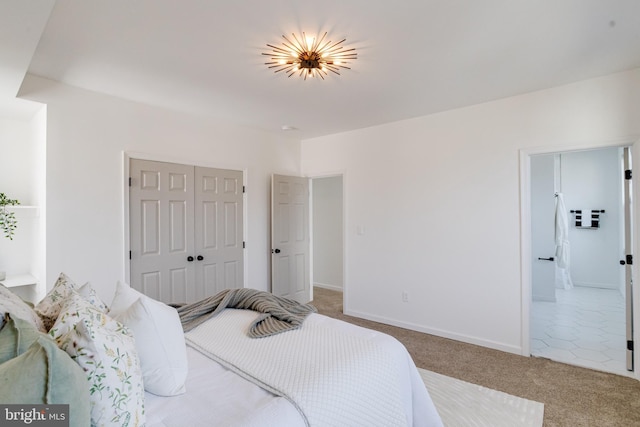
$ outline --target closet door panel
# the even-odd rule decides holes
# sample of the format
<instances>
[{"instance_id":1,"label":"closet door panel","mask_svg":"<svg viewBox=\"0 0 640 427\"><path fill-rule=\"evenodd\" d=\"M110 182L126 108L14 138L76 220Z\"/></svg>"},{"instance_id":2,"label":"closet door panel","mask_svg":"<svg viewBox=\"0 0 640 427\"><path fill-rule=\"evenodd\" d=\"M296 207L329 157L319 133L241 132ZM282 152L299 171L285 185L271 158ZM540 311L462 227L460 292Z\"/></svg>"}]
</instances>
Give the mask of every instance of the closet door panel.
<instances>
[{"instance_id":1,"label":"closet door panel","mask_svg":"<svg viewBox=\"0 0 640 427\"><path fill-rule=\"evenodd\" d=\"M189 265L188 256L193 253L194 245L193 226L194 184L194 170L192 166L132 159L130 167L131 184L130 189L130 219L131 279L131 287L162 302L185 302L191 298L193 293L191 289L194 279L194 268Z\"/></svg>"},{"instance_id":2,"label":"closet door panel","mask_svg":"<svg viewBox=\"0 0 640 427\"><path fill-rule=\"evenodd\" d=\"M196 252L198 256L196 264L196 275L198 282L203 284L199 298L203 298L217 293L224 289L239 288L244 287L243 266L243 258L244 254L242 218L243 210L243 179L241 171L197 167L195 173L196 181L195 204L195 240Z\"/></svg>"}]
</instances>

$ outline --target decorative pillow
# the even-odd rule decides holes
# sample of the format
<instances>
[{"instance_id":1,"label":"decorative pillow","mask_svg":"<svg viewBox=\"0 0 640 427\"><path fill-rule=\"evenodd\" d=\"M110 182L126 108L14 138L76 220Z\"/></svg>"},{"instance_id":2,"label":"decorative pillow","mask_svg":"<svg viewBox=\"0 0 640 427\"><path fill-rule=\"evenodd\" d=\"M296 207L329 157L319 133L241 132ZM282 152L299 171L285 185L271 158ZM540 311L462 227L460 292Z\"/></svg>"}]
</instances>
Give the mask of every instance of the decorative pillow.
<instances>
[{"instance_id":1,"label":"decorative pillow","mask_svg":"<svg viewBox=\"0 0 640 427\"><path fill-rule=\"evenodd\" d=\"M132 427L145 425L144 406L144 390L139 359L136 351L134 339L127 328L96 308L77 293L73 291L65 303L50 333L56 340L60 348L64 350L83 368L88 382L91 408L91 426L125 426Z\"/></svg>"},{"instance_id":2,"label":"decorative pillow","mask_svg":"<svg viewBox=\"0 0 640 427\"><path fill-rule=\"evenodd\" d=\"M185 392L185 383L188 371L186 348L183 330L177 310L141 294L137 300L124 312L112 314L116 320L122 323L133 331L142 369L144 387L147 392L162 396L174 396Z\"/></svg>"},{"instance_id":3,"label":"decorative pillow","mask_svg":"<svg viewBox=\"0 0 640 427\"><path fill-rule=\"evenodd\" d=\"M67 354L58 348L54 341L42 334L29 347L24 353L12 359L0 364L0 401L4 404L69 404L69 425L76 427L90 426L90 409L88 387L84 372Z\"/></svg>"},{"instance_id":4,"label":"decorative pillow","mask_svg":"<svg viewBox=\"0 0 640 427\"><path fill-rule=\"evenodd\" d=\"M5 315L5 326L0 331L0 364L5 362L22 354L40 337L44 337L51 340L49 336L41 332L33 325L29 322L19 318L14 318L9 315Z\"/></svg>"},{"instance_id":5,"label":"decorative pillow","mask_svg":"<svg viewBox=\"0 0 640 427\"><path fill-rule=\"evenodd\" d=\"M50 329L56 320L65 301L71 292L77 289L77 285L67 276L63 273L60 273L59 277L53 287L45 297L45 298L36 305L35 310L42 319L46 331L50 330Z\"/></svg>"},{"instance_id":6,"label":"decorative pillow","mask_svg":"<svg viewBox=\"0 0 640 427\"><path fill-rule=\"evenodd\" d=\"M0 284L0 319L4 319L6 313L10 313L12 318L19 318L26 321L36 327L39 331L46 332L45 326L33 307L27 303L3 285ZM2 327L4 320L0 320L0 327Z\"/></svg>"},{"instance_id":7,"label":"decorative pillow","mask_svg":"<svg viewBox=\"0 0 640 427\"><path fill-rule=\"evenodd\" d=\"M93 305L105 314L108 310L108 307L99 297L94 289L89 282L88 282L78 289L78 293L82 296Z\"/></svg>"}]
</instances>

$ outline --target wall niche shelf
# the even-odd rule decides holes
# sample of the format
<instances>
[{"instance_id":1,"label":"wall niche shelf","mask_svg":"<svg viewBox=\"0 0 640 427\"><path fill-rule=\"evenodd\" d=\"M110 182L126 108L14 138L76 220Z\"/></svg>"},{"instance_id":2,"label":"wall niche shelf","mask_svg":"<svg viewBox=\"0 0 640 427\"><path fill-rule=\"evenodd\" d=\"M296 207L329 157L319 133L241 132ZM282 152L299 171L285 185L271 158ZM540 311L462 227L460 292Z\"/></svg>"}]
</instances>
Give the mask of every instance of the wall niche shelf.
<instances>
[{"instance_id":1,"label":"wall niche shelf","mask_svg":"<svg viewBox=\"0 0 640 427\"><path fill-rule=\"evenodd\" d=\"M13 240L8 240L0 233L0 242L2 245L2 252L1 256L3 262L0 269L5 270L13 269L13 273L6 276L0 283L8 288L13 288L36 289L38 284L38 280L30 271L33 266L30 267L28 263L23 262L24 259L29 259L36 249L34 246L34 237L37 232L40 213L40 207L31 205L18 205L14 206L5 206L6 210L15 214L18 224L18 228L15 233Z\"/></svg>"},{"instance_id":2,"label":"wall niche shelf","mask_svg":"<svg viewBox=\"0 0 640 427\"><path fill-rule=\"evenodd\" d=\"M33 275L29 274L21 274L17 275L7 275L5 279L0 282L3 285L8 288L23 286L33 286L37 285L37 279Z\"/></svg>"}]
</instances>

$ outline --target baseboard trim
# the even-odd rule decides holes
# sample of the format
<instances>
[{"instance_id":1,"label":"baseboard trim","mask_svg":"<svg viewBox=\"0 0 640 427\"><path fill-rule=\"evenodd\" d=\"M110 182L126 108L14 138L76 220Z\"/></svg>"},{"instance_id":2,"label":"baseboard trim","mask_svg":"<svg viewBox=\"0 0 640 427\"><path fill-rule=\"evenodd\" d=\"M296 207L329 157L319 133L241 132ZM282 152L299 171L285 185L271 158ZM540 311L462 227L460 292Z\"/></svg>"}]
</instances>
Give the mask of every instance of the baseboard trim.
<instances>
[{"instance_id":1,"label":"baseboard trim","mask_svg":"<svg viewBox=\"0 0 640 427\"><path fill-rule=\"evenodd\" d=\"M544 296L536 295L532 295L532 301L551 302L556 302L556 298L554 296L553 298Z\"/></svg>"},{"instance_id":2,"label":"baseboard trim","mask_svg":"<svg viewBox=\"0 0 640 427\"><path fill-rule=\"evenodd\" d=\"M343 292L343 287L335 285L320 283L314 283L314 285L312 286L330 290Z\"/></svg>"},{"instance_id":3,"label":"baseboard trim","mask_svg":"<svg viewBox=\"0 0 640 427\"><path fill-rule=\"evenodd\" d=\"M609 290L618 290L620 286L620 285L613 284L595 283L589 282L573 281L573 283L574 287L578 287L593 288Z\"/></svg>"},{"instance_id":4,"label":"baseboard trim","mask_svg":"<svg viewBox=\"0 0 640 427\"><path fill-rule=\"evenodd\" d=\"M522 355L523 347L510 345L494 341L452 332L436 328L430 328L408 322L404 322L380 316L347 309L345 307L344 314L351 316L356 317L406 329L463 342L519 355Z\"/></svg>"}]
</instances>

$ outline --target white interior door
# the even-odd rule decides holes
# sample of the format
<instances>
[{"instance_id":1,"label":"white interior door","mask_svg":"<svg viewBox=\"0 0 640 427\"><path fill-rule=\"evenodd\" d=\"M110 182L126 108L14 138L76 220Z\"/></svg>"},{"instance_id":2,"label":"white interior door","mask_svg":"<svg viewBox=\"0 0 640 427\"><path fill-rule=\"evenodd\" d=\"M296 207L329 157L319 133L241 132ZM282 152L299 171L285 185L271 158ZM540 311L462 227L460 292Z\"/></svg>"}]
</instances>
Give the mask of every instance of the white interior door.
<instances>
[{"instance_id":1,"label":"white interior door","mask_svg":"<svg viewBox=\"0 0 640 427\"><path fill-rule=\"evenodd\" d=\"M555 263L553 259L555 253L554 224L555 201L554 194L555 189L554 168L554 155L531 156L531 208L532 262L532 296L534 300L555 302Z\"/></svg>"},{"instance_id":2,"label":"white interior door","mask_svg":"<svg viewBox=\"0 0 640 427\"><path fill-rule=\"evenodd\" d=\"M243 270L243 228L242 224L243 206L243 180L242 171L195 167L195 254L196 300L213 295L225 289L240 288L244 285Z\"/></svg>"},{"instance_id":3,"label":"white interior door","mask_svg":"<svg viewBox=\"0 0 640 427\"><path fill-rule=\"evenodd\" d=\"M130 165L130 256L131 286L148 296L167 303L192 302L215 294L224 289L244 287L243 200L243 172L151 161L132 159Z\"/></svg>"},{"instance_id":4,"label":"white interior door","mask_svg":"<svg viewBox=\"0 0 640 427\"><path fill-rule=\"evenodd\" d=\"M633 233L632 226L632 191L631 168L631 149L628 147L624 147L624 168L625 172L624 189L624 202L625 252L627 259L623 260L625 267L625 292L626 314L626 338L627 342L626 363L627 370L632 371L634 370L633 356L634 352L633 323L633 295L632 264L633 252L632 237Z\"/></svg>"},{"instance_id":5,"label":"white interior door","mask_svg":"<svg viewBox=\"0 0 640 427\"><path fill-rule=\"evenodd\" d=\"M272 294L296 300L303 303L309 302L311 298L309 205L310 205L309 178L278 175L272 175Z\"/></svg>"},{"instance_id":6,"label":"white interior door","mask_svg":"<svg viewBox=\"0 0 640 427\"><path fill-rule=\"evenodd\" d=\"M148 296L164 302L185 302L194 298L189 284L194 282L194 269L188 259L194 251L193 217L194 195L193 188L194 180L193 167L168 163L139 160L132 160L130 170L130 212L131 286Z\"/></svg>"}]
</instances>

